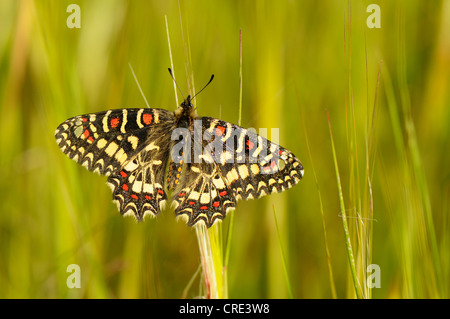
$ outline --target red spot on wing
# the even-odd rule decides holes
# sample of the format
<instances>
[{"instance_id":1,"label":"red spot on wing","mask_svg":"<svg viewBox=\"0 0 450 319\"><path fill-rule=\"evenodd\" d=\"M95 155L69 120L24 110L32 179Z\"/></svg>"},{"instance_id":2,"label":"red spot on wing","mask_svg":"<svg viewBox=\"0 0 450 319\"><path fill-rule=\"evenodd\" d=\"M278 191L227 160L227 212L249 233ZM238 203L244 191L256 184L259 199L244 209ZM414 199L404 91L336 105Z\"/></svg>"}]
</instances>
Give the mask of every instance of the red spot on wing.
<instances>
[{"instance_id":1,"label":"red spot on wing","mask_svg":"<svg viewBox=\"0 0 450 319\"><path fill-rule=\"evenodd\" d=\"M88 130L86 129L83 134L84 134L84 138L87 138L89 135L90 134Z\"/></svg>"},{"instance_id":2,"label":"red spot on wing","mask_svg":"<svg viewBox=\"0 0 450 319\"><path fill-rule=\"evenodd\" d=\"M113 118L110 120L110 124L112 128L117 128L118 124L119 126L120 121L119 117L115 117L117 118Z\"/></svg>"},{"instance_id":3,"label":"red spot on wing","mask_svg":"<svg viewBox=\"0 0 450 319\"><path fill-rule=\"evenodd\" d=\"M184 191L183 193L179 193L178 196L180 197L184 197L185 195Z\"/></svg>"},{"instance_id":4,"label":"red spot on wing","mask_svg":"<svg viewBox=\"0 0 450 319\"><path fill-rule=\"evenodd\" d=\"M195 205L195 202L191 201L192 202L188 202L189 205Z\"/></svg>"},{"instance_id":5,"label":"red spot on wing","mask_svg":"<svg viewBox=\"0 0 450 319\"><path fill-rule=\"evenodd\" d=\"M121 171L120 174L123 178L127 177L127 174L123 171Z\"/></svg>"},{"instance_id":6,"label":"red spot on wing","mask_svg":"<svg viewBox=\"0 0 450 319\"><path fill-rule=\"evenodd\" d=\"M207 206L201 206L200 209L205 210L207 209Z\"/></svg>"},{"instance_id":7,"label":"red spot on wing","mask_svg":"<svg viewBox=\"0 0 450 319\"><path fill-rule=\"evenodd\" d=\"M143 118L142 118L144 123L147 125L150 125L152 123L153 119L153 115L151 114L143 114Z\"/></svg>"},{"instance_id":8,"label":"red spot on wing","mask_svg":"<svg viewBox=\"0 0 450 319\"><path fill-rule=\"evenodd\" d=\"M93 140L95 139L91 136L87 139L91 142L95 141Z\"/></svg>"},{"instance_id":9,"label":"red spot on wing","mask_svg":"<svg viewBox=\"0 0 450 319\"><path fill-rule=\"evenodd\" d=\"M87 122L88 119L86 118L82 118L83 123L84 122Z\"/></svg>"},{"instance_id":10,"label":"red spot on wing","mask_svg":"<svg viewBox=\"0 0 450 319\"><path fill-rule=\"evenodd\" d=\"M222 191L218 194L221 196L224 196L228 193L226 191Z\"/></svg>"},{"instance_id":11,"label":"red spot on wing","mask_svg":"<svg viewBox=\"0 0 450 319\"><path fill-rule=\"evenodd\" d=\"M221 126L217 126L215 132L216 136L222 136L225 132L225 127Z\"/></svg>"},{"instance_id":12,"label":"red spot on wing","mask_svg":"<svg viewBox=\"0 0 450 319\"><path fill-rule=\"evenodd\" d=\"M138 200L138 196L136 194L132 194L131 197L136 200Z\"/></svg>"},{"instance_id":13,"label":"red spot on wing","mask_svg":"<svg viewBox=\"0 0 450 319\"><path fill-rule=\"evenodd\" d=\"M149 195L145 195L145 199L150 200L151 200L151 197Z\"/></svg>"},{"instance_id":14,"label":"red spot on wing","mask_svg":"<svg viewBox=\"0 0 450 319\"><path fill-rule=\"evenodd\" d=\"M253 150L254 144L254 143L249 140L247 140L246 145L247 145L247 149L251 150L252 148Z\"/></svg>"},{"instance_id":15,"label":"red spot on wing","mask_svg":"<svg viewBox=\"0 0 450 319\"><path fill-rule=\"evenodd\" d=\"M122 187L122 188L124 191L128 191L129 189L130 188L126 185L128 184L124 184Z\"/></svg>"},{"instance_id":16,"label":"red spot on wing","mask_svg":"<svg viewBox=\"0 0 450 319\"><path fill-rule=\"evenodd\" d=\"M279 149L278 154L281 155L282 153L281 149L280 151Z\"/></svg>"},{"instance_id":17,"label":"red spot on wing","mask_svg":"<svg viewBox=\"0 0 450 319\"><path fill-rule=\"evenodd\" d=\"M162 195L164 195L164 191L160 189L157 191L157 192Z\"/></svg>"},{"instance_id":18,"label":"red spot on wing","mask_svg":"<svg viewBox=\"0 0 450 319\"><path fill-rule=\"evenodd\" d=\"M221 204L217 201L213 203L214 208L215 207L217 207Z\"/></svg>"}]
</instances>

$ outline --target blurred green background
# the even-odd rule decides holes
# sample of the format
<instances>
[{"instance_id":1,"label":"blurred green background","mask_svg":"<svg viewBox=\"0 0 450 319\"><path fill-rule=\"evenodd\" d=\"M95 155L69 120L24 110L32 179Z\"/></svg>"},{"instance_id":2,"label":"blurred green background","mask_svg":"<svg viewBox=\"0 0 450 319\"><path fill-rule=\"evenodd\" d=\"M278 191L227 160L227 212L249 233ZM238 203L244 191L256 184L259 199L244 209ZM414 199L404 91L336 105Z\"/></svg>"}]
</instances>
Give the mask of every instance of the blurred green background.
<instances>
[{"instance_id":1,"label":"blurred green background","mask_svg":"<svg viewBox=\"0 0 450 319\"><path fill-rule=\"evenodd\" d=\"M173 211L166 210L157 218L137 224L132 218L122 218L111 200L111 192L105 184L106 178L91 173L66 157L54 141L54 131L61 122L75 115L125 107L146 107L130 69L130 63L151 107L176 109L172 79L167 72L170 62L165 16L168 22L175 72L179 86L187 94L186 55L198 90L214 72L216 80L196 99L199 116L210 116L237 123L239 102L239 33L242 29L243 90L242 127L280 128L280 144L293 151L305 166L305 178L290 191L238 204L231 241L228 274L229 297L236 298L287 298L289 286L294 298L347 298L362 297L385 298L448 298L450 293L449 179L450 61L450 1L355 1L132 1L0 1L0 298L181 298L201 262L194 230L175 220ZM334 142L357 279L354 285L349 265L331 142ZM73 2L81 7L81 28L68 29L66 8ZM69 289L66 284L69 264L81 266L81 289ZM381 28L367 28L368 6L373 3L380 5ZM367 270L368 265L377 263L380 287L369 289L367 282L375 280ZM185 295L196 298L203 293L197 276ZM287 277L283 269L280 245L286 258ZM334 133L330 136L326 110ZM278 222L278 235L274 221L274 209Z\"/></svg>"}]
</instances>

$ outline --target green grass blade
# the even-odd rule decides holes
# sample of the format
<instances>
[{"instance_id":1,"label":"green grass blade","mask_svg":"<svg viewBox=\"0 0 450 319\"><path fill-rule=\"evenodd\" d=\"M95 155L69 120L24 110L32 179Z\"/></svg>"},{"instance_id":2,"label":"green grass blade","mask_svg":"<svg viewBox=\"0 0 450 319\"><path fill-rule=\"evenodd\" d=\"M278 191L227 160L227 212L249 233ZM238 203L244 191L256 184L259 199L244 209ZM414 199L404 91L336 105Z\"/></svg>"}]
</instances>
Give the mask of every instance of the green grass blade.
<instances>
[{"instance_id":1,"label":"green grass blade","mask_svg":"<svg viewBox=\"0 0 450 319\"><path fill-rule=\"evenodd\" d=\"M168 44L169 55L171 67L171 69L173 73L174 80L173 82L174 92L176 104L177 107L179 105L178 98L177 89L177 85L175 81L175 77L172 52L170 40L168 23L167 19L167 15L165 15L166 32Z\"/></svg>"},{"instance_id":2,"label":"green grass blade","mask_svg":"<svg viewBox=\"0 0 450 319\"><path fill-rule=\"evenodd\" d=\"M280 249L282 260L283 269L286 281L289 297L291 299L295 298L293 296L291 285L290 283L291 281L289 277L289 273L287 267L286 259L285 254L282 243L276 215L275 208L273 205L273 212L276 230L277 236L278 241Z\"/></svg>"},{"instance_id":3,"label":"green grass blade","mask_svg":"<svg viewBox=\"0 0 450 319\"><path fill-rule=\"evenodd\" d=\"M405 115L404 123L408 144L408 151L409 151L415 178L418 186L423 211L425 215L428 238L431 248L431 252L436 279L439 291L442 293L443 289L442 284L442 278L438 245L437 243L430 198L421 157L411 110L411 100L408 87L407 80L405 44L405 29L403 15L399 13L398 38L398 47L399 63L397 63L397 69L402 108Z\"/></svg>"},{"instance_id":4,"label":"green grass blade","mask_svg":"<svg viewBox=\"0 0 450 319\"><path fill-rule=\"evenodd\" d=\"M301 113L302 124L304 131L306 146L311 165L311 170L313 173L317 191L319 201L322 224L324 239L326 258L327 260L328 272L330 283L330 288L332 296L335 300L337 297L336 288L333 273L333 269L331 263L331 256L328 242L326 225L324 212L323 201L319 184L317 176L314 165L314 161L312 157L307 131L302 109L299 104L300 115ZM298 92L296 90L297 100L299 100Z\"/></svg>"},{"instance_id":5,"label":"green grass blade","mask_svg":"<svg viewBox=\"0 0 450 319\"><path fill-rule=\"evenodd\" d=\"M355 293L358 299L362 298L361 294L361 290L359 282L357 276L355 264L355 260L352 248L347 220L346 211L344 201L343 193L341 184L339 171L336 154L333 135L328 110L327 115L328 120L331 143L332 150L336 176L339 195L339 200L342 220L344 232L347 251L347 255L348 259L354 286Z\"/></svg>"}]
</instances>

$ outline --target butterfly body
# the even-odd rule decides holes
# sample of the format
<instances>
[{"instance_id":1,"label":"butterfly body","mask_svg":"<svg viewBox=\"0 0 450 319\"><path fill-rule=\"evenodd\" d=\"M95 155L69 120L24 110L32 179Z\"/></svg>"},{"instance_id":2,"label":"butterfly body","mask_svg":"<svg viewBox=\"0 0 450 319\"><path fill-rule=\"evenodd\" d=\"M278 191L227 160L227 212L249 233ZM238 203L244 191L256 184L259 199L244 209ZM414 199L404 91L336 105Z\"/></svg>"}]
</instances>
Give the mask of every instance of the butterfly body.
<instances>
[{"instance_id":1,"label":"butterfly body","mask_svg":"<svg viewBox=\"0 0 450 319\"><path fill-rule=\"evenodd\" d=\"M207 117L197 117L190 96L173 112L162 109L119 109L77 116L69 119L59 125L55 132L56 143L66 155L91 171L108 176L107 183L113 191L113 199L117 204L122 215L134 215L139 221L146 216L156 216L169 201L175 208L176 215L185 218L190 227L201 221L209 227L215 222L224 218L229 210L235 208L237 200L256 198L275 192L281 192L295 185L303 177L303 167L299 160L288 150L275 144L251 131L218 119Z\"/></svg>"}]
</instances>

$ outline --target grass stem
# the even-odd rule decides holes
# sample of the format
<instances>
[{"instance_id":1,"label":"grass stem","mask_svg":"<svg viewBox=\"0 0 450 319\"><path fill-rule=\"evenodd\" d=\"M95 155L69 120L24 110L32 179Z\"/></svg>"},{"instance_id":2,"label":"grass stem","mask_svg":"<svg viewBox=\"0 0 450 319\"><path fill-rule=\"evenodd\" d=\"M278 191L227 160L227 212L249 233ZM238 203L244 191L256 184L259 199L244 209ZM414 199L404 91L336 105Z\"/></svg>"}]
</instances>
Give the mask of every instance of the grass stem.
<instances>
[{"instance_id":1,"label":"grass stem","mask_svg":"<svg viewBox=\"0 0 450 319\"><path fill-rule=\"evenodd\" d=\"M354 286L355 294L358 299L362 298L360 284L357 277L356 269L355 264L355 260L351 243L350 234L348 226L345 206L342 188L340 178L339 170L334 143L333 133L332 132L331 123L328 111L327 112L327 116L329 127L333 157L335 168L338 189L339 195L339 201L340 205L341 215L343 226L347 251L347 255L349 263Z\"/></svg>"}]
</instances>

